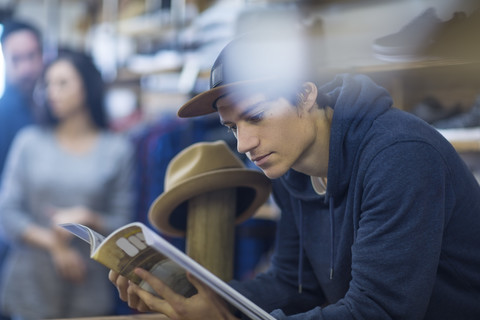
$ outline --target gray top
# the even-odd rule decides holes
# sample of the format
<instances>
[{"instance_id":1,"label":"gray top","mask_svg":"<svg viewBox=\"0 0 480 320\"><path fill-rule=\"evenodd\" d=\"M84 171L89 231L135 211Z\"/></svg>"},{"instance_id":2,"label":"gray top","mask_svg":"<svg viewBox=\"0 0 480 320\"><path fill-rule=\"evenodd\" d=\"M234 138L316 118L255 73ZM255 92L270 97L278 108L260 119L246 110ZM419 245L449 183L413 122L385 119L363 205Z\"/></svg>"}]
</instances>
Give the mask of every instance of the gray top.
<instances>
[{"instance_id":1,"label":"gray top","mask_svg":"<svg viewBox=\"0 0 480 320\"><path fill-rule=\"evenodd\" d=\"M84 206L102 215L109 232L131 221L133 216L133 197L132 182L134 166L133 148L125 137L104 131L90 152L80 155L74 155L61 148L51 130L34 127L29 127L20 132L14 142L6 164L0 197L0 225L4 234L12 243L13 247L7 259L1 292L1 307L4 312L18 314L31 319L90 316L106 314L112 310L114 293L107 277L108 269L89 258L89 248L87 244L78 239L73 240L73 245L83 252L88 267L86 283L75 285L62 279L56 272L49 253L43 250L29 246L21 241L21 236L27 226L33 224L48 227L50 222L48 213L52 207L61 207Z\"/></svg>"}]
</instances>

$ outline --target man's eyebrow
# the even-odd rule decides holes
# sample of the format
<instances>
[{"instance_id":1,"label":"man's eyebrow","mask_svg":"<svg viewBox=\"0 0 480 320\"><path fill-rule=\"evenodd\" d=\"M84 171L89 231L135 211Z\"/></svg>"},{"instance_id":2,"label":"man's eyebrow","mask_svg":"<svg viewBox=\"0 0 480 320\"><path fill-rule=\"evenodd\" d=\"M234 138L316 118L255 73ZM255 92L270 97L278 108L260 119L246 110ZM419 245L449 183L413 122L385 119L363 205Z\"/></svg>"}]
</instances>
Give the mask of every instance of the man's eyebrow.
<instances>
[{"instance_id":1,"label":"man's eyebrow","mask_svg":"<svg viewBox=\"0 0 480 320\"><path fill-rule=\"evenodd\" d=\"M252 104L247 107L239 114L239 118L243 118L245 117L254 110L266 102L265 100L261 100ZM222 119L220 119L220 124L225 126L235 123L232 121L226 121ZM222 105L221 107L230 108L235 108L235 102L233 102L231 103Z\"/></svg>"},{"instance_id":2,"label":"man's eyebrow","mask_svg":"<svg viewBox=\"0 0 480 320\"><path fill-rule=\"evenodd\" d=\"M242 112L241 111L240 117L242 117L242 118L253 111L253 110L257 109L260 105L264 103L266 101L261 101L254 103L250 105Z\"/></svg>"},{"instance_id":3,"label":"man's eyebrow","mask_svg":"<svg viewBox=\"0 0 480 320\"><path fill-rule=\"evenodd\" d=\"M255 103L246 108L243 112L240 113L239 118L243 118L244 117L257 108L264 102L262 101ZM220 119L220 124L224 126L235 123L232 121L225 121L222 119Z\"/></svg>"}]
</instances>

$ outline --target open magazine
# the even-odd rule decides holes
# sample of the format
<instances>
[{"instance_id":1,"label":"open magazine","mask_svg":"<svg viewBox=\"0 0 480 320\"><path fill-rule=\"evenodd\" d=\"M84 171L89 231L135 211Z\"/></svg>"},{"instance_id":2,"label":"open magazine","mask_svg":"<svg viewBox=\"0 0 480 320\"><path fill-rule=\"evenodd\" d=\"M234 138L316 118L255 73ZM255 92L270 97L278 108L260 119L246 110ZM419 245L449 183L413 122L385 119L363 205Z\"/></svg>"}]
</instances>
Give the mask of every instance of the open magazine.
<instances>
[{"instance_id":1,"label":"open magazine","mask_svg":"<svg viewBox=\"0 0 480 320\"><path fill-rule=\"evenodd\" d=\"M187 297L195 294L196 290L187 279L186 272L190 273L209 287L244 314L252 319L267 320L274 320L274 318L262 309L184 253L175 247L147 226L139 222L134 222L119 228L107 237L100 234L90 228L80 224L60 224L63 228L90 244L90 257L108 268L119 273L153 294L155 290L133 273L136 266L149 271L160 279L174 291Z\"/></svg>"}]
</instances>

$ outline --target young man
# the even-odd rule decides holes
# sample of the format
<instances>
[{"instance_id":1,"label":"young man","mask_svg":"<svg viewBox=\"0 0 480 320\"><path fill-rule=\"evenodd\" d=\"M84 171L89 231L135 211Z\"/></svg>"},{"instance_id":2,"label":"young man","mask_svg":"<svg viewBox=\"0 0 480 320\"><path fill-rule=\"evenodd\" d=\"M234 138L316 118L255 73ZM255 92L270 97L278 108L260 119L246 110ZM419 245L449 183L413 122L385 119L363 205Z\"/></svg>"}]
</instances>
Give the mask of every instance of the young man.
<instances>
[{"instance_id":1,"label":"young man","mask_svg":"<svg viewBox=\"0 0 480 320\"><path fill-rule=\"evenodd\" d=\"M282 212L278 227L277 241L270 270L245 283L231 282L232 286L279 319L480 319L480 187L452 146L437 131L421 120L392 106L392 100L388 93L363 75L340 75L324 83L308 72L317 68L302 65L306 58L285 53L294 46L289 42L277 46L274 39L259 41L247 38L235 40L222 51L211 70L211 89L187 102L178 112L180 117L191 117L218 111L221 123L228 127L236 137L238 151L246 154L273 182L273 195ZM122 299L141 311L151 310L164 313L174 319L235 319L234 315L217 296L196 280L191 280L200 293L190 298L183 298L173 293L157 279L144 270L137 270L139 276L148 282L165 300L159 299L111 272L110 279L117 285ZM273 44L273 52L264 49Z\"/></svg>"}]
</instances>

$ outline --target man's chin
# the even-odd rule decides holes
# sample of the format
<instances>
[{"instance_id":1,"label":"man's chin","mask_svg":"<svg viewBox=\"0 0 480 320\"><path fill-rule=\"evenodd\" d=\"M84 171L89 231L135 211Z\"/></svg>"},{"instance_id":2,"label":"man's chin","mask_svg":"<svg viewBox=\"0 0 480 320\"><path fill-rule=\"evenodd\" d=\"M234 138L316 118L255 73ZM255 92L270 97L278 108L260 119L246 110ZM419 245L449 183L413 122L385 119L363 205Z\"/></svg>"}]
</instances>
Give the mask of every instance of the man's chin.
<instances>
[{"instance_id":1,"label":"man's chin","mask_svg":"<svg viewBox=\"0 0 480 320\"><path fill-rule=\"evenodd\" d=\"M265 175L270 179L275 179L279 178L284 175L286 171L274 170L276 169L272 167L264 169L262 168L261 168Z\"/></svg>"},{"instance_id":2,"label":"man's chin","mask_svg":"<svg viewBox=\"0 0 480 320\"><path fill-rule=\"evenodd\" d=\"M33 92L35 87L35 83L23 82L25 83L21 83L17 86L22 93L26 95L31 95Z\"/></svg>"}]
</instances>

